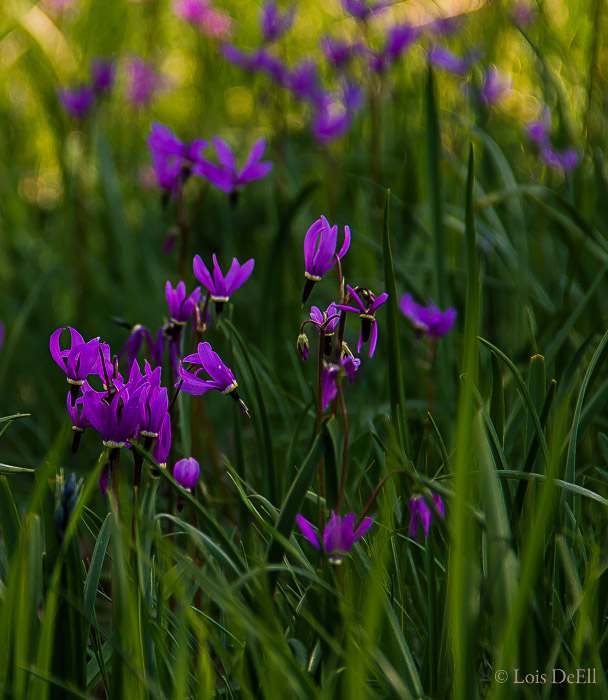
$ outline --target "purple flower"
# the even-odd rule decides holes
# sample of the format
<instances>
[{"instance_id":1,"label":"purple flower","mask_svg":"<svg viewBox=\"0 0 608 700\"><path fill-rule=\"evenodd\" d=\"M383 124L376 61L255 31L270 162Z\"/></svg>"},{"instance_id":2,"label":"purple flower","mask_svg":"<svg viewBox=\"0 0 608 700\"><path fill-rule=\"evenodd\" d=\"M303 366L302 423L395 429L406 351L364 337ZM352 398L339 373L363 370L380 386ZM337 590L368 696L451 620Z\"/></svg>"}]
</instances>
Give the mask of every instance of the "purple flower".
<instances>
[{"instance_id":1,"label":"purple flower","mask_svg":"<svg viewBox=\"0 0 608 700\"><path fill-rule=\"evenodd\" d=\"M454 308L450 308L443 312L436 306L432 303L425 307L414 302L411 294L406 294L401 298L400 305L401 312L408 317L418 329L422 330L428 336L434 338L438 338L444 335L451 330L458 314Z\"/></svg>"},{"instance_id":2,"label":"purple flower","mask_svg":"<svg viewBox=\"0 0 608 700\"><path fill-rule=\"evenodd\" d=\"M67 328L58 328L50 337L50 351L52 357L65 373L69 384L77 386L81 386L89 375L95 371L99 359L99 337L85 343L83 338L78 331L70 327L71 345L69 349L61 350L59 342L60 334Z\"/></svg>"},{"instance_id":3,"label":"purple flower","mask_svg":"<svg viewBox=\"0 0 608 700\"><path fill-rule=\"evenodd\" d=\"M337 308L359 314L361 321L361 330L358 345L357 352L360 353L362 345L371 337L369 354L370 358L373 356L377 342L377 337L378 333L375 315L376 310L388 299L388 293L382 293L377 297L365 288L357 288L359 293L347 284L348 295L355 302L356 307L345 305L337 305ZM364 302L361 297L365 297L365 304Z\"/></svg>"},{"instance_id":4,"label":"purple flower","mask_svg":"<svg viewBox=\"0 0 608 700\"><path fill-rule=\"evenodd\" d=\"M381 0L368 6L365 0L342 0L342 4L345 10L354 17L361 20L365 20L372 14L380 11L391 4L391 0Z\"/></svg>"},{"instance_id":5,"label":"purple flower","mask_svg":"<svg viewBox=\"0 0 608 700\"><path fill-rule=\"evenodd\" d=\"M160 431L159 436L155 441L152 452L154 458L161 468L165 468L170 450L171 442L171 429L170 414L166 412Z\"/></svg>"},{"instance_id":6,"label":"purple flower","mask_svg":"<svg viewBox=\"0 0 608 700\"><path fill-rule=\"evenodd\" d=\"M283 86L287 84L289 70L281 60L270 53L266 49L261 48L251 54L247 54L234 46L230 44L225 44L222 49L223 56L227 61L244 69L253 72L258 71L266 74L274 81Z\"/></svg>"},{"instance_id":7,"label":"purple flower","mask_svg":"<svg viewBox=\"0 0 608 700\"><path fill-rule=\"evenodd\" d=\"M193 491L198 479L200 471L199 463L193 458L185 458L176 462L174 469L174 477L178 484L188 491Z\"/></svg>"},{"instance_id":8,"label":"purple flower","mask_svg":"<svg viewBox=\"0 0 608 700\"><path fill-rule=\"evenodd\" d=\"M171 281L167 281L165 291L172 323L181 326L186 324L192 314L193 314L201 296L200 287L197 287L187 298L185 283L181 280L174 291L170 282Z\"/></svg>"},{"instance_id":9,"label":"purple flower","mask_svg":"<svg viewBox=\"0 0 608 700\"><path fill-rule=\"evenodd\" d=\"M547 166L556 169L562 169L567 172L574 170L580 161L581 155L579 151L573 147L568 147L559 152L552 144L550 137L550 118L548 108L543 108L543 115L541 119L530 122L527 127L528 137L537 146L540 156Z\"/></svg>"},{"instance_id":10,"label":"purple flower","mask_svg":"<svg viewBox=\"0 0 608 700\"><path fill-rule=\"evenodd\" d=\"M139 434L148 437L158 437L165 419L168 414L168 393L166 388L148 385L142 392L139 399Z\"/></svg>"},{"instance_id":11,"label":"purple flower","mask_svg":"<svg viewBox=\"0 0 608 700\"><path fill-rule=\"evenodd\" d=\"M527 129L529 139L535 143L540 149L545 147L550 143L549 134L549 125L545 119L540 120L536 120L529 123Z\"/></svg>"},{"instance_id":12,"label":"purple flower","mask_svg":"<svg viewBox=\"0 0 608 700\"><path fill-rule=\"evenodd\" d=\"M183 382L182 389L187 393L195 395L201 395L212 389L215 389L226 395L234 393L238 385L231 370L225 366L219 356L212 349L208 342L199 343L197 353L187 356L180 365L179 374ZM193 363L201 366L192 374L183 367L184 363ZM196 376L203 370L212 378L208 380L202 379Z\"/></svg>"},{"instance_id":13,"label":"purple flower","mask_svg":"<svg viewBox=\"0 0 608 700\"><path fill-rule=\"evenodd\" d=\"M406 23L393 25L389 29L384 50L384 54L388 62L394 62L403 52L407 48L413 43L420 33L418 29Z\"/></svg>"},{"instance_id":14,"label":"purple flower","mask_svg":"<svg viewBox=\"0 0 608 700\"><path fill-rule=\"evenodd\" d=\"M323 368L322 375L322 403L323 411L326 411L331 402L336 398L338 391L338 385L342 380L345 375L349 378L351 385L354 380L354 376L360 364L360 360L349 355L347 355L341 359L339 364L333 363L326 363Z\"/></svg>"},{"instance_id":15,"label":"purple flower","mask_svg":"<svg viewBox=\"0 0 608 700\"><path fill-rule=\"evenodd\" d=\"M137 324L131 328L128 340L118 354L118 358L121 359L125 352L127 353L127 371L130 372L133 364L137 357L145 339L151 351L152 343L153 345L150 332L146 327L140 324Z\"/></svg>"},{"instance_id":16,"label":"purple flower","mask_svg":"<svg viewBox=\"0 0 608 700\"><path fill-rule=\"evenodd\" d=\"M71 89L67 88L61 88L58 92L58 97L65 111L71 116L78 119L84 118L88 113L94 104L95 96L94 90L91 86L84 84Z\"/></svg>"},{"instance_id":17,"label":"purple flower","mask_svg":"<svg viewBox=\"0 0 608 700\"><path fill-rule=\"evenodd\" d=\"M317 106L321 105L322 101L324 97L324 93L318 73L318 65L312 60L305 60L292 70L287 77L287 85L297 99L306 100Z\"/></svg>"},{"instance_id":18,"label":"purple flower","mask_svg":"<svg viewBox=\"0 0 608 700\"><path fill-rule=\"evenodd\" d=\"M95 94L99 96L110 92L114 83L115 72L113 62L97 58L93 58L90 64L90 70L92 82L92 88Z\"/></svg>"},{"instance_id":19,"label":"purple flower","mask_svg":"<svg viewBox=\"0 0 608 700\"><path fill-rule=\"evenodd\" d=\"M298 337L297 344L297 350L300 356L303 360L307 360L309 353L309 343L308 338L305 333L301 333Z\"/></svg>"},{"instance_id":20,"label":"purple flower","mask_svg":"<svg viewBox=\"0 0 608 700\"><path fill-rule=\"evenodd\" d=\"M459 57L445 47L440 45L435 45L428 50L428 58L430 63L449 72L461 75L466 74L470 68L469 61Z\"/></svg>"},{"instance_id":21,"label":"purple flower","mask_svg":"<svg viewBox=\"0 0 608 700\"><path fill-rule=\"evenodd\" d=\"M261 22L261 29L265 41L270 42L279 38L290 29L295 18L295 7L290 7L281 13L275 1L270 0L264 4L262 9Z\"/></svg>"},{"instance_id":22,"label":"purple flower","mask_svg":"<svg viewBox=\"0 0 608 700\"><path fill-rule=\"evenodd\" d=\"M337 224L331 227L325 217L322 216L312 224L305 235L304 244L305 276L307 280L302 297L302 304L306 301L315 283L320 280L325 273L335 265L336 261L336 250L338 230ZM337 258L341 259L349 249L351 239L349 226L344 226L345 236L343 246L337 254Z\"/></svg>"},{"instance_id":23,"label":"purple flower","mask_svg":"<svg viewBox=\"0 0 608 700\"><path fill-rule=\"evenodd\" d=\"M330 36L327 36L322 39L322 48L326 58L336 69L340 69L346 66L353 58L357 53L361 53L363 48L359 42L352 43L335 39Z\"/></svg>"},{"instance_id":24,"label":"purple flower","mask_svg":"<svg viewBox=\"0 0 608 700\"><path fill-rule=\"evenodd\" d=\"M216 303L216 311L219 315L222 309L222 305L228 301L233 292L246 282L252 273L254 265L254 261L252 258L242 265L239 264L237 259L233 258L232 264L226 276L224 277L218 265L216 255L213 253L213 279L199 255L196 255L193 261L193 267L194 273L197 278L208 290L211 296L211 300Z\"/></svg>"},{"instance_id":25,"label":"purple flower","mask_svg":"<svg viewBox=\"0 0 608 700\"><path fill-rule=\"evenodd\" d=\"M501 97L509 88L509 81L496 67L492 65L486 71L483 84L480 90L480 96L487 105L491 105L497 102Z\"/></svg>"},{"instance_id":26,"label":"purple flower","mask_svg":"<svg viewBox=\"0 0 608 700\"><path fill-rule=\"evenodd\" d=\"M408 505L411 515L409 526L409 537L418 542L417 534L418 522L419 518L423 527L425 537L428 537L429 530L433 516L433 511L423 496L419 495L413 497L408 501ZM432 496L432 501L437 511L441 517L445 517L445 509L441 497L434 493Z\"/></svg>"},{"instance_id":27,"label":"purple flower","mask_svg":"<svg viewBox=\"0 0 608 700\"><path fill-rule=\"evenodd\" d=\"M316 306L312 306L311 309L310 317L315 325L319 328L326 323L324 332L326 336L331 336L335 331L341 313L334 302L332 302L325 312L321 312Z\"/></svg>"},{"instance_id":28,"label":"purple flower","mask_svg":"<svg viewBox=\"0 0 608 700\"><path fill-rule=\"evenodd\" d=\"M123 388L115 393L110 400L94 391L84 391L84 407L88 418L95 429L100 433L104 447L123 448L129 438L133 437L138 425L139 415L138 406L139 398L138 394L129 395L127 389Z\"/></svg>"},{"instance_id":29,"label":"purple flower","mask_svg":"<svg viewBox=\"0 0 608 700\"><path fill-rule=\"evenodd\" d=\"M260 139L255 142L244 166L239 171L237 167L233 152L226 142L215 135L212 139L219 165L214 164L201 157L193 169L193 173L201 175L218 188L228 193L232 193L236 191L248 182L263 178L269 173L273 166L271 162L260 162L266 147L266 139Z\"/></svg>"},{"instance_id":30,"label":"purple flower","mask_svg":"<svg viewBox=\"0 0 608 700\"><path fill-rule=\"evenodd\" d=\"M129 80L128 83L128 98L131 103L136 106L143 106L148 102L161 85L161 79L147 62L139 57L135 57L128 62L126 66Z\"/></svg>"},{"instance_id":31,"label":"purple flower","mask_svg":"<svg viewBox=\"0 0 608 700\"><path fill-rule=\"evenodd\" d=\"M67 407L72 423L72 429L75 431L82 432L91 425L84 409L84 399L81 395L73 403L71 392L69 392L67 396Z\"/></svg>"},{"instance_id":32,"label":"purple flower","mask_svg":"<svg viewBox=\"0 0 608 700\"><path fill-rule=\"evenodd\" d=\"M349 552L355 542L361 538L370 528L373 523L372 518L364 518L358 528L354 530L355 514L351 513L342 518L332 510L330 519L325 526L323 536L323 549L328 556L331 563L336 564L342 563L343 556ZM321 544L318 534L309 521L302 516L298 514L296 518L301 531L304 536L316 549L321 550Z\"/></svg>"}]
</instances>

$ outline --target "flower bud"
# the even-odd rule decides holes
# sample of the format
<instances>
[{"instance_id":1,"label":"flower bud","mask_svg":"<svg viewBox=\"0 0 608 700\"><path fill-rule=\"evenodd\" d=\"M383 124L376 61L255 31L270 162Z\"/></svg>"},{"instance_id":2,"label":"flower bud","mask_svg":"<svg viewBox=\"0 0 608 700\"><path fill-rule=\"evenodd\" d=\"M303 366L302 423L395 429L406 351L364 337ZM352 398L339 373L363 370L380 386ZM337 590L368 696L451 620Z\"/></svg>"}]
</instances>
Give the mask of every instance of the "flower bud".
<instances>
[{"instance_id":1,"label":"flower bud","mask_svg":"<svg viewBox=\"0 0 608 700\"><path fill-rule=\"evenodd\" d=\"M200 469L198 462L193 458L186 458L176 462L174 469L174 477L178 484L185 489L192 491L198 480Z\"/></svg>"},{"instance_id":2,"label":"flower bud","mask_svg":"<svg viewBox=\"0 0 608 700\"><path fill-rule=\"evenodd\" d=\"M298 352L303 360L307 360L309 352L309 342L306 334L302 333L298 337L297 344L297 348Z\"/></svg>"}]
</instances>

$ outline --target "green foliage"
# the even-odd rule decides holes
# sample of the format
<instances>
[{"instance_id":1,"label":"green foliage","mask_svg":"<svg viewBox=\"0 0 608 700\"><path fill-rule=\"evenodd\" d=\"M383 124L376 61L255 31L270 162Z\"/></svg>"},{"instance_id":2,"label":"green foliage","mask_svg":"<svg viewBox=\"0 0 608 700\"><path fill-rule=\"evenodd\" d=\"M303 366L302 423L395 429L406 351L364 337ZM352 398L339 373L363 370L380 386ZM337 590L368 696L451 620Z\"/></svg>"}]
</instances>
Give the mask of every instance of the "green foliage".
<instances>
[{"instance_id":1,"label":"green foliage","mask_svg":"<svg viewBox=\"0 0 608 700\"><path fill-rule=\"evenodd\" d=\"M407 19L423 32L392 68L374 74L360 51L348 70L368 98L346 134L329 144L315 142L309 124L315 110L260 74L246 74L221 58L222 44L175 17L173 3L76 0L62 12L53 1L9 0L0 10L0 232L1 319L6 333L0 348L0 432L0 698L176 698L353 699L608 698L608 426L607 313L608 234L605 3L535 3L529 22L501 3L474 4L449 36L433 33L430 4L400 3L359 23L336 4L299 3L295 27L271 49L292 64L321 56L318 39L327 33L382 49L390 23ZM224 271L231 257L256 259L253 275L205 329L185 326L182 355L206 339L233 370L250 419L228 395L178 396L172 408L173 441L168 470L156 462L148 445L133 438L114 469L117 488L102 497L98 480L110 456L90 427L73 455L64 377L49 355L49 337L56 328L73 326L87 338L99 336L117 353L139 322L155 333L168 317L163 291L166 280L197 286L190 262L197 252L208 263L215 252ZM346 303L345 284L390 295L376 313L380 339L373 359L364 343L353 384L341 377L336 399L320 411L316 333L302 304L304 234L320 213L353 233L350 250L314 287L309 301L323 311L330 301ZM151 185L146 141L152 121L161 121L185 141L218 134L235 148L238 163L257 138L266 137L274 171L231 197L192 176L172 199ZM56 89L86 80L92 56L115 58L118 84L82 121L63 113ZM459 312L454 329L441 338L428 337L399 311L404 292ZM338 564L330 562L322 537L332 510L375 521ZM544 117L546 105L554 148L578 147L582 162L572 170L552 166L527 136L527 123ZM163 85L146 104L136 107L128 99L128 63L138 52L162 73ZM232 16L232 41L248 51L259 44L258 4L219 0L216 7ZM473 61L459 77L427 63L427 50L434 41ZM202 476L192 493L175 481L172 465L186 455L199 460ZM513 85L491 105L481 98L487 68L494 63ZM428 535L411 533L409 499L422 498L433 518ZM356 314L349 314L326 361L340 359L340 334L354 353L361 328ZM298 513L312 521L322 545L317 550L296 527ZM77 496L66 511L61 500L66 476L76 472ZM302 330L310 335L310 359L300 362L295 341ZM167 363L162 378L172 397L177 379ZM321 61L321 84L330 86L332 70ZM566 682L580 668L592 683Z\"/></svg>"}]
</instances>

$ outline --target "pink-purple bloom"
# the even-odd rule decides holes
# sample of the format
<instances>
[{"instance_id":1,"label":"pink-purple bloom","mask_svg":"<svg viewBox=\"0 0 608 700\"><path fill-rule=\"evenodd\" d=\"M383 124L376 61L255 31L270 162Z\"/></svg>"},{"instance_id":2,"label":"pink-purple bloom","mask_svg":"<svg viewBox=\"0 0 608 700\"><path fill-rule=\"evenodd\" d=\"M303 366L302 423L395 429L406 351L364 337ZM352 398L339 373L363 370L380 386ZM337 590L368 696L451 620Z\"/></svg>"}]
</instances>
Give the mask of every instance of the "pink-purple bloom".
<instances>
[{"instance_id":1,"label":"pink-purple bloom","mask_svg":"<svg viewBox=\"0 0 608 700\"><path fill-rule=\"evenodd\" d=\"M90 68L92 88L95 94L99 96L110 92L114 83L115 72L114 65L111 61L98 58L91 59Z\"/></svg>"},{"instance_id":2,"label":"pink-purple bloom","mask_svg":"<svg viewBox=\"0 0 608 700\"><path fill-rule=\"evenodd\" d=\"M266 161L261 161L266 147L266 140L262 138L255 142L243 167L239 169L232 150L228 144L217 136L213 136L212 141L219 164L215 164L201 157L193 168L193 173L204 177L215 186L225 192L230 193L236 192L246 183L265 177L273 167L273 163Z\"/></svg>"},{"instance_id":3,"label":"pink-purple bloom","mask_svg":"<svg viewBox=\"0 0 608 700\"><path fill-rule=\"evenodd\" d=\"M211 296L211 300L216 303L216 311L220 312L223 304L227 302L234 291L244 284L250 276L254 267L254 260L250 259L242 265L234 257L231 266L225 277L220 270L215 253L213 255L213 278L199 255L196 255L193 261L193 270L196 277L208 290Z\"/></svg>"},{"instance_id":4,"label":"pink-purple bloom","mask_svg":"<svg viewBox=\"0 0 608 700\"><path fill-rule=\"evenodd\" d=\"M367 4L366 0L342 0L342 4L345 10L354 17L361 20L366 20L369 16L382 10L391 4L391 0L380 0L369 5Z\"/></svg>"},{"instance_id":5,"label":"pink-purple bloom","mask_svg":"<svg viewBox=\"0 0 608 700\"><path fill-rule=\"evenodd\" d=\"M437 67L459 75L464 75L469 71L470 65L468 60L459 57L445 47L440 45L434 45L428 51L428 58L430 63Z\"/></svg>"},{"instance_id":6,"label":"pink-purple bloom","mask_svg":"<svg viewBox=\"0 0 608 700\"><path fill-rule=\"evenodd\" d=\"M566 148L561 151L555 148L551 142L550 135L549 112L546 108L543 113L543 118L529 123L527 129L530 140L534 142L538 149L541 157L547 166L556 169L561 169L566 172L570 172L576 168L580 161L581 157L579 150L572 146Z\"/></svg>"},{"instance_id":7,"label":"pink-purple bloom","mask_svg":"<svg viewBox=\"0 0 608 700\"><path fill-rule=\"evenodd\" d=\"M90 85L84 84L73 88L61 88L58 92L58 97L65 111L71 116L78 119L84 118L92 108L95 100L95 94L93 89Z\"/></svg>"},{"instance_id":8,"label":"pink-purple bloom","mask_svg":"<svg viewBox=\"0 0 608 700\"><path fill-rule=\"evenodd\" d=\"M186 296L186 289L184 281L180 281L174 290L169 280L167 281L165 291L171 319L171 322L177 325L185 325L195 310L201 295L200 287L195 288L193 292L188 296Z\"/></svg>"},{"instance_id":9,"label":"pink-purple bloom","mask_svg":"<svg viewBox=\"0 0 608 700\"><path fill-rule=\"evenodd\" d=\"M509 88L509 80L494 66L492 65L485 71L484 82L480 89L480 95L483 101L488 105L493 105L498 101Z\"/></svg>"},{"instance_id":10,"label":"pink-purple bloom","mask_svg":"<svg viewBox=\"0 0 608 700\"><path fill-rule=\"evenodd\" d=\"M155 441L153 446L152 455L161 468L165 468L169 454L171 445L171 427L170 414L166 412L158 437Z\"/></svg>"},{"instance_id":11,"label":"pink-purple bloom","mask_svg":"<svg viewBox=\"0 0 608 700\"><path fill-rule=\"evenodd\" d=\"M184 358L179 368L179 374L183 382L181 390L194 395L201 395L212 389L216 389L225 395L234 394L238 385L232 372L222 361L217 353L213 351L211 346L207 341L198 345L197 353L192 354ZM184 363L191 363L195 365L200 365L192 374L184 368ZM202 371L209 375L210 379L202 379L197 375Z\"/></svg>"},{"instance_id":12,"label":"pink-purple bloom","mask_svg":"<svg viewBox=\"0 0 608 700\"><path fill-rule=\"evenodd\" d=\"M199 464L195 458L183 458L177 462L174 467L174 477L177 483L185 489L192 492L198 480L200 469Z\"/></svg>"},{"instance_id":13,"label":"pink-purple bloom","mask_svg":"<svg viewBox=\"0 0 608 700\"><path fill-rule=\"evenodd\" d=\"M138 426L139 415L138 408L139 397L137 393L130 395L127 389L123 388L115 393L110 400L94 391L84 391L84 407L87 415L93 427L100 433L104 446L115 448L124 447L129 438L133 437Z\"/></svg>"},{"instance_id":14,"label":"pink-purple bloom","mask_svg":"<svg viewBox=\"0 0 608 700\"><path fill-rule=\"evenodd\" d=\"M411 515L409 526L409 537L418 542L417 534L418 524L420 520L423 528L425 538L428 537L430 527L433 517L433 511L425 499L422 495L415 495L408 501L408 505ZM432 493L432 502L435 508L441 517L445 517L445 509L441 498L437 493Z\"/></svg>"},{"instance_id":15,"label":"pink-purple bloom","mask_svg":"<svg viewBox=\"0 0 608 700\"><path fill-rule=\"evenodd\" d=\"M340 260L348 250L351 238L349 225L344 227L344 242L339 252L336 254L338 231L338 225L331 226L325 216L322 216L312 224L306 233L304 241L305 276L307 280L302 297L302 304L306 301L315 283L319 281L336 263L336 255Z\"/></svg>"},{"instance_id":16,"label":"pink-purple bloom","mask_svg":"<svg viewBox=\"0 0 608 700\"><path fill-rule=\"evenodd\" d=\"M188 22L197 28L203 33L209 37L221 39L225 38L229 35L231 18L212 7L208 0L175 0L173 7L175 14L183 20Z\"/></svg>"},{"instance_id":17,"label":"pink-purple bloom","mask_svg":"<svg viewBox=\"0 0 608 700\"><path fill-rule=\"evenodd\" d=\"M454 308L450 308L445 311L441 311L435 304L431 303L427 306L420 305L413 301L412 295L408 293L403 296L400 301L400 308L403 314L409 318L419 330L423 331L427 335L432 338L438 338L449 332L453 326L457 316L457 312Z\"/></svg>"},{"instance_id":18,"label":"pink-purple bloom","mask_svg":"<svg viewBox=\"0 0 608 700\"><path fill-rule=\"evenodd\" d=\"M336 564L342 563L344 555L348 554L354 543L362 537L370 528L373 523L373 518L365 517L358 528L354 530L355 520L355 513L350 513L343 518L332 511L331 516L324 529L322 544L317 532L309 521L301 515L296 516L297 522L304 537L318 550L323 549L328 556L331 563Z\"/></svg>"},{"instance_id":19,"label":"pink-purple bloom","mask_svg":"<svg viewBox=\"0 0 608 700\"><path fill-rule=\"evenodd\" d=\"M345 376L349 378L351 385L354 380L354 376L361 362L358 358L355 358L350 355L342 357L339 363L326 363L323 368L321 381L322 397L322 407L324 412L333 400L337 397L338 391L338 385Z\"/></svg>"},{"instance_id":20,"label":"pink-purple bloom","mask_svg":"<svg viewBox=\"0 0 608 700\"><path fill-rule=\"evenodd\" d=\"M128 97L130 102L136 106L142 106L149 102L155 92L158 90L162 83L160 76L154 70L151 65L140 57L135 57L128 61L126 66L128 77Z\"/></svg>"},{"instance_id":21,"label":"pink-purple bloom","mask_svg":"<svg viewBox=\"0 0 608 700\"><path fill-rule=\"evenodd\" d=\"M50 337L50 351L53 359L65 373L69 385L81 386L89 375L95 371L99 358L99 337L86 343L78 331L70 327L71 343L69 349L61 350L60 345L60 335L67 328L58 328Z\"/></svg>"},{"instance_id":22,"label":"pink-purple bloom","mask_svg":"<svg viewBox=\"0 0 608 700\"><path fill-rule=\"evenodd\" d=\"M203 160L201 153L209 144L205 139L195 139L192 143L188 144L178 139L169 128L158 122L153 122L147 143L150 150L153 167L158 184L164 190L176 193L182 180L186 177L193 164L199 160Z\"/></svg>"},{"instance_id":23,"label":"pink-purple bloom","mask_svg":"<svg viewBox=\"0 0 608 700\"><path fill-rule=\"evenodd\" d=\"M295 18L295 7L290 7L281 13L275 0L269 0L263 5L261 17L261 29L265 41L270 42L279 38L291 28Z\"/></svg>"},{"instance_id":24,"label":"pink-purple bloom","mask_svg":"<svg viewBox=\"0 0 608 700\"><path fill-rule=\"evenodd\" d=\"M360 353L362 345L371 337L369 356L372 357L375 351L378 333L375 313L380 306L385 303L388 298L388 293L382 293L377 297L369 290L365 288L359 288L355 289L347 285L349 297L354 302L356 306L342 305L337 305L338 308L358 314L361 320L361 330L359 338L357 352Z\"/></svg>"}]
</instances>

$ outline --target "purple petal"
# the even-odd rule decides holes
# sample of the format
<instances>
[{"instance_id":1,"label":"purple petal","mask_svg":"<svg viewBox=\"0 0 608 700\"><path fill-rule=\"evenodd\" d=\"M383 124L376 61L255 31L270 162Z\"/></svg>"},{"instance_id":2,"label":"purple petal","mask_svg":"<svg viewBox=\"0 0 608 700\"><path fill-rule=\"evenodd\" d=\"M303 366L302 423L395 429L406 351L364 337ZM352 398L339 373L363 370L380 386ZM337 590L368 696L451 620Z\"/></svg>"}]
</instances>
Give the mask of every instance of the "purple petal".
<instances>
[{"instance_id":1,"label":"purple petal","mask_svg":"<svg viewBox=\"0 0 608 700\"><path fill-rule=\"evenodd\" d=\"M306 520L303 516L298 514L296 517L297 522L303 535L316 549L320 550L320 544L317 533L309 521Z\"/></svg>"},{"instance_id":2,"label":"purple petal","mask_svg":"<svg viewBox=\"0 0 608 700\"><path fill-rule=\"evenodd\" d=\"M254 268L254 259L251 259L246 262L230 277L232 270L230 271L226 277L226 283L229 294L231 294L248 280Z\"/></svg>"},{"instance_id":3,"label":"purple petal","mask_svg":"<svg viewBox=\"0 0 608 700\"><path fill-rule=\"evenodd\" d=\"M198 254L194 256L193 265L193 270L195 275L200 282L213 294L214 290L214 284L210 274L203 262L200 256Z\"/></svg>"},{"instance_id":4,"label":"purple petal","mask_svg":"<svg viewBox=\"0 0 608 700\"><path fill-rule=\"evenodd\" d=\"M231 174L235 174L237 169L236 164L232 150L227 143L217 136L213 136L212 139L216 154L219 162L222 167Z\"/></svg>"},{"instance_id":5,"label":"purple petal","mask_svg":"<svg viewBox=\"0 0 608 700\"><path fill-rule=\"evenodd\" d=\"M369 517L365 517L361 523L354 533L354 541L356 541L362 537L370 528L373 523L373 519Z\"/></svg>"},{"instance_id":6,"label":"purple petal","mask_svg":"<svg viewBox=\"0 0 608 700\"><path fill-rule=\"evenodd\" d=\"M369 354L369 358L373 357L375 350L377 342L378 335L378 331L376 319L373 319L372 324L371 336Z\"/></svg>"}]
</instances>

